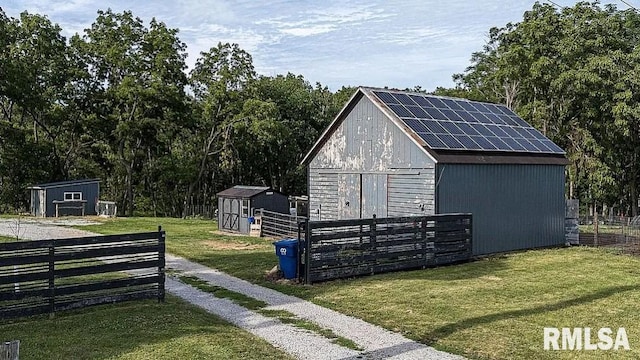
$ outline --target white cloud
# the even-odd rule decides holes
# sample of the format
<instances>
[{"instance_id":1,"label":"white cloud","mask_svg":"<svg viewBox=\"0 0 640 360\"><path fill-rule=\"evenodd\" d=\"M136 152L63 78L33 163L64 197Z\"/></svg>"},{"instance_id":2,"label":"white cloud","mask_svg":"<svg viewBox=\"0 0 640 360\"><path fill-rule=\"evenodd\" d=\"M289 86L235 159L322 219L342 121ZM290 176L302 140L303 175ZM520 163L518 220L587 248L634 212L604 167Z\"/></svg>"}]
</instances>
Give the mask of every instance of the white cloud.
<instances>
[{"instance_id":1,"label":"white cloud","mask_svg":"<svg viewBox=\"0 0 640 360\"><path fill-rule=\"evenodd\" d=\"M370 5L364 6L356 5L348 6L340 3L339 6L317 9L299 9L299 11L294 11L291 15L274 17L257 21L255 25L271 27L286 35L300 37L304 37L322 34L341 30L346 27L355 26L368 22L389 18L394 15L386 13L381 9L377 9Z\"/></svg>"},{"instance_id":2,"label":"white cloud","mask_svg":"<svg viewBox=\"0 0 640 360\"><path fill-rule=\"evenodd\" d=\"M311 36L330 32L334 31L338 28L334 25L330 24L320 24L318 25L314 25L307 27L302 27L284 28L279 31L283 33L289 35L301 37Z\"/></svg>"},{"instance_id":3,"label":"white cloud","mask_svg":"<svg viewBox=\"0 0 640 360\"><path fill-rule=\"evenodd\" d=\"M427 89L452 85L451 74L465 70L472 52L481 49L490 27L520 21L524 12L532 7L534 1L522 0L507 1L487 0L474 2L466 0L451 0L444 2L417 0L351 0L347 2L339 0L309 1L281 0L260 1L248 0L158 0L151 1L107 0L3 0L1 6L9 16L18 16L21 11L44 14L62 27L64 35L69 36L90 26L97 16L97 10L110 8L116 12L130 10L147 23L153 16L173 28L180 28L179 38L188 45L188 66L192 67L201 51L205 51L221 42L237 43L252 55L256 69L260 74L273 75L291 72L304 75L312 83L318 81L335 90L344 85L364 85L402 87L420 85ZM574 1L556 0L561 5L573 5Z\"/></svg>"},{"instance_id":4,"label":"white cloud","mask_svg":"<svg viewBox=\"0 0 640 360\"><path fill-rule=\"evenodd\" d=\"M403 45L412 45L422 43L428 43L434 40L437 40L454 37L456 32L449 29L429 27L424 27L420 27L405 29L400 32L394 31L380 34L380 38L382 42Z\"/></svg>"}]
</instances>

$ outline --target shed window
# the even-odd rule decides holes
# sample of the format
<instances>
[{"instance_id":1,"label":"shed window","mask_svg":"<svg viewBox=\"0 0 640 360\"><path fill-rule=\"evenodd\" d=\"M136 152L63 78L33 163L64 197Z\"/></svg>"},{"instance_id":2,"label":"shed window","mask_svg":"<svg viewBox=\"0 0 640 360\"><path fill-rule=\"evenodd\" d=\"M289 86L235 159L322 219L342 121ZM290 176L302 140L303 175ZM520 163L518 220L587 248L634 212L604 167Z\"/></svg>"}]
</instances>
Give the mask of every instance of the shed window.
<instances>
[{"instance_id":1,"label":"shed window","mask_svg":"<svg viewBox=\"0 0 640 360\"><path fill-rule=\"evenodd\" d=\"M75 201L82 200L82 193L80 192L64 192L64 201Z\"/></svg>"},{"instance_id":2,"label":"shed window","mask_svg":"<svg viewBox=\"0 0 640 360\"><path fill-rule=\"evenodd\" d=\"M249 207L249 200L245 199L243 200L242 201L242 216L243 218L247 218L248 217Z\"/></svg>"}]
</instances>

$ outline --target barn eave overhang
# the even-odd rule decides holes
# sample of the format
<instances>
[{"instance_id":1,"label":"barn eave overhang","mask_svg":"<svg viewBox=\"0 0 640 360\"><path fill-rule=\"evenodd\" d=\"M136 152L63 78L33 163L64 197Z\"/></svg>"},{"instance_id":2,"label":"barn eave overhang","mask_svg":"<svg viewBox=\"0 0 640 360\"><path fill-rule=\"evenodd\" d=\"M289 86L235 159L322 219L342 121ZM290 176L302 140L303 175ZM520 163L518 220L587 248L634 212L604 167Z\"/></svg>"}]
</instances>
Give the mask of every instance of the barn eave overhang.
<instances>
[{"instance_id":1,"label":"barn eave overhang","mask_svg":"<svg viewBox=\"0 0 640 360\"><path fill-rule=\"evenodd\" d=\"M562 155L519 153L493 152L475 152L435 151L431 150L442 164L509 164L532 165L560 165L565 166L570 163L568 159Z\"/></svg>"}]
</instances>

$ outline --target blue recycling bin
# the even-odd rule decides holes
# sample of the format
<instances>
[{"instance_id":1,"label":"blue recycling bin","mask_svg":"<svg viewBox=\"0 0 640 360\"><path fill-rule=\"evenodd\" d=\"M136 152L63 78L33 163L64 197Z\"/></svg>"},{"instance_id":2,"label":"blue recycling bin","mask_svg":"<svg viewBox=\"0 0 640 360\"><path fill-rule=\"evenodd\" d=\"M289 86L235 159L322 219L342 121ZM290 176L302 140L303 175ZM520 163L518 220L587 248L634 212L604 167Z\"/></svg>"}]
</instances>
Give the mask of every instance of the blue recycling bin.
<instances>
[{"instance_id":1,"label":"blue recycling bin","mask_svg":"<svg viewBox=\"0 0 640 360\"><path fill-rule=\"evenodd\" d=\"M274 242L276 254L279 259L280 270L281 269L286 279L292 279L296 278L297 269L298 263L297 250L298 252L298 239L285 239Z\"/></svg>"}]
</instances>

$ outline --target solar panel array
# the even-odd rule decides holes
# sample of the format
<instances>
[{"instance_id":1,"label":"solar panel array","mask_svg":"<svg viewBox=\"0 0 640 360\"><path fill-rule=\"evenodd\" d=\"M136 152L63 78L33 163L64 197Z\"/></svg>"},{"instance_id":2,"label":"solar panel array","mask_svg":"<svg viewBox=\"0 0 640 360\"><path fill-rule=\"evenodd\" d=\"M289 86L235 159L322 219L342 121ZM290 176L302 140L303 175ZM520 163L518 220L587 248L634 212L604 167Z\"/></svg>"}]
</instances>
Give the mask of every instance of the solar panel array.
<instances>
[{"instance_id":1,"label":"solar panel array","mask_svg":"<svg viewBox=\"0 0 640 360\"><path fill-rule=\"evenodd\" d=\"M557 154L565 154L564 150L555 144L505 106L458 99L443 98L411 93L412 94L386 91L373 91L378 98L433 149L484 151L517 152Z\"/></svg>"}]
</instances>

